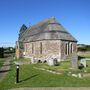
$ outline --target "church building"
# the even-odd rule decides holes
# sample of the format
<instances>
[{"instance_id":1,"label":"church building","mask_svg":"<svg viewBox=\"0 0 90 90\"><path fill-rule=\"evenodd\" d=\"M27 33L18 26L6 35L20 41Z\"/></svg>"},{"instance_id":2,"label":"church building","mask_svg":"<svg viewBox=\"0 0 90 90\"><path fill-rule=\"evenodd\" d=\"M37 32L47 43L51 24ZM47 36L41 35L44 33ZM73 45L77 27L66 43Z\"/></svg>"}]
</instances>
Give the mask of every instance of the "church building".
<instances>
[{"instance_id":1,"label":"church building","mask_svg":"<svg viewBox=\"0 0 90 90\"><path fill-rule=\"evenodd\" d=\"M40 22L35 25L33 25L27 28L24 24L23 26L20 30L18 40L16 43L16 57L18 58L22 57L26 58L30 58L32 57L37 59L38 60L43 60L43 61L47 59L47 58L54 57L58 59L59 61L62 60L66 60L71 58L72 54L77 52L77 41L63 26L57 21L55 17L51 17L47 19Z\"/></svg>"}]
</instances>

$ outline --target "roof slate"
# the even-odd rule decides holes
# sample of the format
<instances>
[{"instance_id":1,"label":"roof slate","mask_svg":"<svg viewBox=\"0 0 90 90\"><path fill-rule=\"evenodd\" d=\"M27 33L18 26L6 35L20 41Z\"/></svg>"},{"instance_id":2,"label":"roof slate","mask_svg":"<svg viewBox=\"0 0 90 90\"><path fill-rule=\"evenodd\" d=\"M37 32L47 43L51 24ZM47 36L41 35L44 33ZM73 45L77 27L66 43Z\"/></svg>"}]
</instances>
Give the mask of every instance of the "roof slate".
<instances>
[{"instance_id":1,"label":"roof slate","mask_svg":"<svg viewBox=\"0 0 90 90\"><path fill-rule=\"evenodd\" d=\"M66 28L62 28L64 27L53 17L51 17L35 25L31 26L24 32L22 36L19 40L20 41L28 42L40 40L46 40L51 39L49 40L56 39L54 40L58 39L63 40L67 40L77 42L77 41L69 32L64 29Z\"/></svg>"}]
</instances>

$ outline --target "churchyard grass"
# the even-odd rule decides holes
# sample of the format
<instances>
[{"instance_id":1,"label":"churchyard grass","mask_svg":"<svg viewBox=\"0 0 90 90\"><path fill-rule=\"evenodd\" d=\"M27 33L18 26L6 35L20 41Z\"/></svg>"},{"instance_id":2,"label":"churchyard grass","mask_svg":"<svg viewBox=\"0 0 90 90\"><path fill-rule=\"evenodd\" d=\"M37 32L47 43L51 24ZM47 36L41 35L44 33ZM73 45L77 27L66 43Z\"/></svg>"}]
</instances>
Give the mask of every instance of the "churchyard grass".
<instances>
[{"instance_id":1,"label":"churchyard grass","mask_svg":"<svg viewBox=\"0 0 90 90\"><path fill-rule=\"evenodd\" d=\"M47 69L50 68L52 71L52 67L55 72L55 69L66 70L66 68L70 66L70 65L69 61L64 62L64 64L62 61L61 67L59 66L51 66L51 68L46 64L28 64L20 65L20 77L19 75L20 79L19 78L20 82L16 84L15 82L16 78L15 80L16 74L16 66L13 62L15 61L13 61L11 67L11 69L3 81L0 82L0 90L5 90L6 88L6 90L10 88L28 87L83 87L81 86L86 87L90 87L90 78L88 77L81 78L69 76L68 77L67 73L64 73L59 75L48 72L43 70L36 69L33 67L43 67ZM88 62L90 63L89 60Z\"/></svg>"},{"instance_id":2,"label":"churchyard grass","mask_svg":"<svg viewBox=\"0 0 90 90\"><path fill-rule=\"evenodd\" d=\"M84 54L82 55L78 55L85 58L90 58L90 55Z\"/></svg>"},{"instance_id":3,"label":"churchyard grass","mask_svg":"<svg viewBox=\"0 0 90 90\"><path fill-rule=\"evenodd\" d=\"M4 59L0 58L0 68L1 68L4 62Z\"/></svg>"},{"instance_id":4,"label":"churchyard grass","mask_svg":"<svg viewBox=\"0 0 90 90\"><path fill-rule=\"evenodd\" d=\"M60 65L54 66L50 66L46 64L48 63L43 63L45 64L41 63L35 64L35 67L39 68L43 68L47 70L53 70L51 71L62 72L60 73L65 72L69 71L69 70L71 66L70 61L62 61L58 64Z\"/></svg>"}]
</instances>

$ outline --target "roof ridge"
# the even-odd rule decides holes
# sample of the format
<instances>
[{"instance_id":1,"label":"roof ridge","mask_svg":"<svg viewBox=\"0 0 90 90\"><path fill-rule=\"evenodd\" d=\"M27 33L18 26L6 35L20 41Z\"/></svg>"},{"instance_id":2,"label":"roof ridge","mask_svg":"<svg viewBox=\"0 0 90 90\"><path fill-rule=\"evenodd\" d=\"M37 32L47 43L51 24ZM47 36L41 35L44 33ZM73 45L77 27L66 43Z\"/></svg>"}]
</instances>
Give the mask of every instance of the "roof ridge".
<instances>
[{"instance_id":1,"label":"roof ridge","mask_svg":"<svg viewBox=\"0 0 90 90\"><path fill-rule=\"evenodd\" d=\"M52 16L39 22L29 27L28 29L32 28L36 28L43 25L43 24L48 23L49 25L50 22L48 21L54 20L58 22L54 16Z\"/></svg>"}]
</instances>

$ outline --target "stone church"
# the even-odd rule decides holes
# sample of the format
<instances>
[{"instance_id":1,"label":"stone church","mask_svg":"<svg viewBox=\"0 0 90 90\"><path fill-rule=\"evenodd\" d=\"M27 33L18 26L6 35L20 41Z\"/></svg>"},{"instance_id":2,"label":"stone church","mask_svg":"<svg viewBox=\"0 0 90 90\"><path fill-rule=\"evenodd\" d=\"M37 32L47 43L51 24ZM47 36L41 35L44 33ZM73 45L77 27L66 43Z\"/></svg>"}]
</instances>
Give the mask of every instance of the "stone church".
<instances>
[{"instance_id":1,"label":"stone church","mask_svg":"<svg viewBox=\"0 0 90 90\"><path fill-rule=\"evenodd\" d=\"M18 58L22 57L29 58L36 58L38 60L44 60L42 61L46 60L51 57L56 58L60 61L61 60L66 60L71 58L72 54L77 52L77 41L63 26L57 21L55 17L51 17L47 19L40 22L35 25L31 26L28 29L27 27L22 29L20 33L19 32L19 37L17 42L16 43L16 57Z\"/></svg>"}]
</instances>

